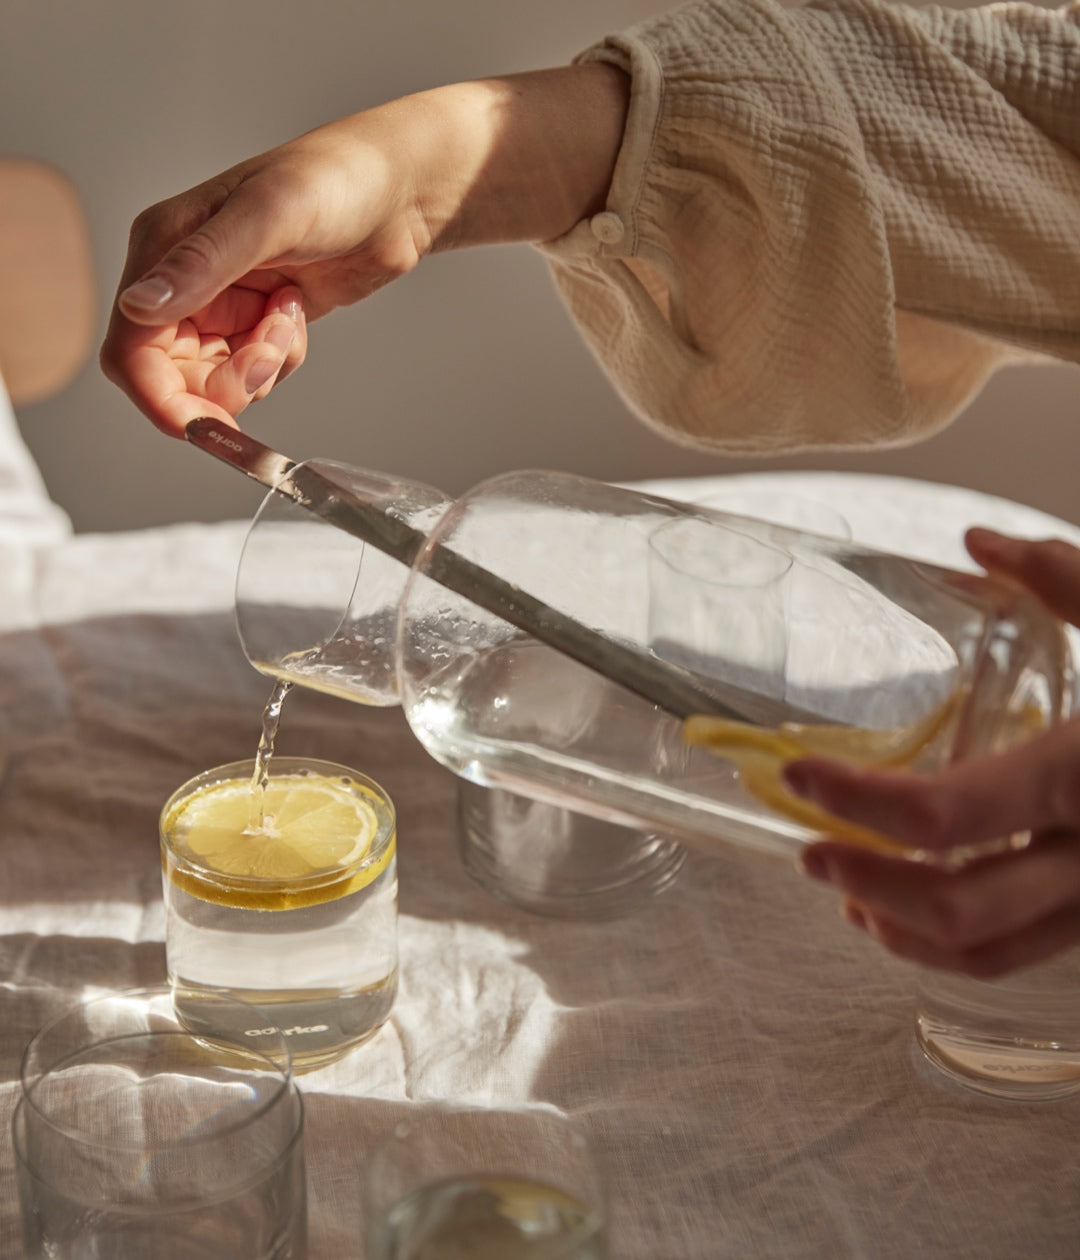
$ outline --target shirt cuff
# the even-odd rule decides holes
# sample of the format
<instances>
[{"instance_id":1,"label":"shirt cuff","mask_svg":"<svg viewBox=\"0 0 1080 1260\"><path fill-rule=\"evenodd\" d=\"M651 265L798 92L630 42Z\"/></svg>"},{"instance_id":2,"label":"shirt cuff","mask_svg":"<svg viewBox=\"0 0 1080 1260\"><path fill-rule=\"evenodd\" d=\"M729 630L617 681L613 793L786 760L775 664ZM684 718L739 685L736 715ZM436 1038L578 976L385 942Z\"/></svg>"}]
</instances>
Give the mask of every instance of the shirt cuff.
<instances>
[{"instance_id":1,"label":"shirt cuff","mask_svg":"<svg viewBox=\"0 0 1080 1260\"><path fill-rule=\"evenodd\" d=\"M603 258L632 257L637 254L642 233L641 203L663 103L664 81L659 59L650 47L631 36L610 36L577 56L574 63L602 62L615 65L631 76L631 91L626 124L604 210L575 224L567 233L539 246L541 251L558 258Z\"/></svg>"}]
</instances>

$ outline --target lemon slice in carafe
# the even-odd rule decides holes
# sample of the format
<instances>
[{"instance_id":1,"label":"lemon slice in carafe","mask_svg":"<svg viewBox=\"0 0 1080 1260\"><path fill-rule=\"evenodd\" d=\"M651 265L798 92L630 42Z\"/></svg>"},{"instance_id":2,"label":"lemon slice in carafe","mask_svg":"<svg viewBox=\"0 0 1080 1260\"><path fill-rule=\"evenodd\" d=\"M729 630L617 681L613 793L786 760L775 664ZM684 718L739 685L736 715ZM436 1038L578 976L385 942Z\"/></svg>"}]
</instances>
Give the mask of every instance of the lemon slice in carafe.
<instances>
[{"instance_id":1,"label":"lemon slice in carafe","mask_svg":"<svg viewBox=\"0 0 1080 1260\"><path fill-rule=\"evenodd\" d=\"M907 726L884 729L872 729L830 724L785 723L771 729L725 719L694 715L684 723L684 734L689 745L702 746L735 765L745 789L771 809L812 830L888 855L909 852L911 848L874 830L839 817L791 793L783 783L782 772L788 762L810 756L828 757L879 769L900 769L910 766L944 730L958 708L963 693L957 690L920 720Z\"/></svg>"}]
</instances>

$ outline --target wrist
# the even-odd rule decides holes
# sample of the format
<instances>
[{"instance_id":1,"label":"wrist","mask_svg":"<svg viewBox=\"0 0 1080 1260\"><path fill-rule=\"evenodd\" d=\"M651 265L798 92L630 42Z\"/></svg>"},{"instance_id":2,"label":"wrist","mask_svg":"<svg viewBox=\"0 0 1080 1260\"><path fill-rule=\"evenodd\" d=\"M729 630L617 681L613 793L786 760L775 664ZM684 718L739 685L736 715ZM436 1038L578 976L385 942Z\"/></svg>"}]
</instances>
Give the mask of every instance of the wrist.
<instances>
[{"instance_id":1,"label":"wrist","mask_svg":"<svg viewBox=\"0 0 1080 1260\"><path fill-rule=\"evenodd\" d=\"M415 212L427 226L432 251L481 244L549 240L569 230L576 222L603 209L622 139L629 98L629 77L615 66L594 63L441 87L410 99L419 117L427 121L427 138L414 171Z\"/></svg>"}]
</instances>

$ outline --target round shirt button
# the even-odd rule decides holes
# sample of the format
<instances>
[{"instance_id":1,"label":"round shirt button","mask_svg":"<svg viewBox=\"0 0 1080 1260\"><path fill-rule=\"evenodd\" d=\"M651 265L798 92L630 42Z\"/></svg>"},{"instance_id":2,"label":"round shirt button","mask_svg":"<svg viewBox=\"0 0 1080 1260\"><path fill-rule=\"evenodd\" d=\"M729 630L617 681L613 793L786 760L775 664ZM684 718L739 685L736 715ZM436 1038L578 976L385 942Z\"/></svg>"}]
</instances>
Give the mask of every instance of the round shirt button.
<instances>
[{"instance_id":1,"label":"round shirt button","mask_svg":"<svg viewBox=\"0 0 1080 1260\"><path fill-rule=\"evenodd\" d=\"M598 241L607 245L614 245L619 243L625 235L625 226L619 215L613 212L608 211L597 214L591 218L590 225L591 231Z\"/></svg>"}]
</instances>

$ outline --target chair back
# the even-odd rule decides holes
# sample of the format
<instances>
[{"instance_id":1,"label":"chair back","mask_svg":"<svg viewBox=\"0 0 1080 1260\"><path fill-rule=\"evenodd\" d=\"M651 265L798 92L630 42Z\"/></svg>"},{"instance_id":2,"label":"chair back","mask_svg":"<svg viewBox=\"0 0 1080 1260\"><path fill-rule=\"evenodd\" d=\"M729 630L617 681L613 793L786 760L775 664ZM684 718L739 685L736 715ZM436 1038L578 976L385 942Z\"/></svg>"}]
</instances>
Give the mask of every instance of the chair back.
<instances>
[{"instance_id":1,"label":"chair back","mask_svg":"<svg viewBox=\"0 0 1080 1260\"><path fill-rule=\"evenodd\" d=\"M95 281L89 235L81 199L72 184L59 172L37 160L0 157L0 375L15 406L48 398L63 389L86 363L95 334Z\"/></svg>"}]
</instances>

